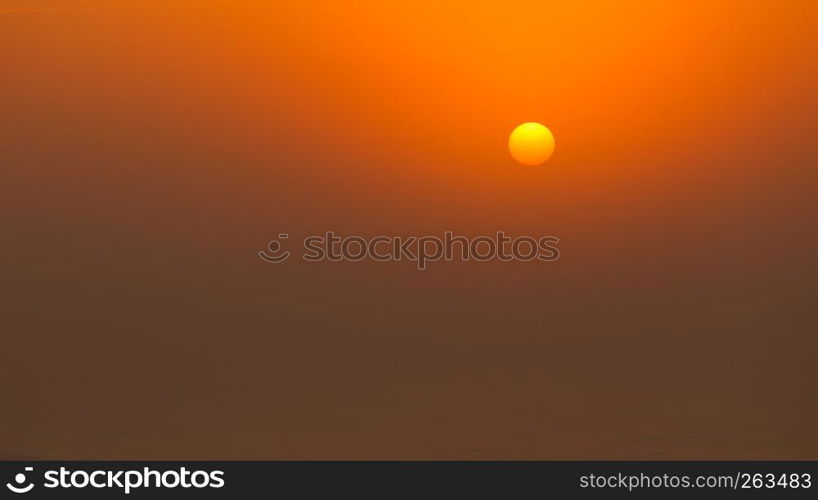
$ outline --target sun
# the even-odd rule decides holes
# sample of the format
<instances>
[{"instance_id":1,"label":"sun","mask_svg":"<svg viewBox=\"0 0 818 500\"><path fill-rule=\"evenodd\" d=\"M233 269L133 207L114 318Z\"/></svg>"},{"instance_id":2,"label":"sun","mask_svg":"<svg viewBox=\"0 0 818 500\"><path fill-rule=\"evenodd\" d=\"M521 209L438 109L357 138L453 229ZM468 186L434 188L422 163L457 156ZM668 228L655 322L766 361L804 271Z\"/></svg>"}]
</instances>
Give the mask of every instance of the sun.
<instances>
[{"instance_id":1,"label":"sun","mask_svg":"<svg viewBox=\"0 0 818 500\"><path fill-rule=\"evenodd\" d=\"M554 136L548 128L539 123L533 122L527 122L517 126L511 133L508 140L508 144L509 150L513 158L525 165L534 166L542 164L550 158L554 152L555 144Z\"/></svg>"}]
</instances>

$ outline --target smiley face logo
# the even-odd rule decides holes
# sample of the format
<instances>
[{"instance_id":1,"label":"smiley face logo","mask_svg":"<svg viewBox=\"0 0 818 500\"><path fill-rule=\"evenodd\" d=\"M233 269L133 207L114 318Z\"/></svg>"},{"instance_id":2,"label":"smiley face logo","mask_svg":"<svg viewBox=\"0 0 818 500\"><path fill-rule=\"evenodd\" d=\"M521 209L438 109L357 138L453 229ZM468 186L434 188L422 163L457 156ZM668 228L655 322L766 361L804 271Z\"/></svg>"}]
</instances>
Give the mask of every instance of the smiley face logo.
<instances>
[{"instance_id":1,"label":"smiley face logo","mask_svg":"<svg viewBox=\"0 0 818 500\"><path fill-rule=\"evenodd\" d=\"M26 484L26 475L23 473L19 473L14 476L15 484L7 483L6 485L8 489L15 493L26 493L32 490L35 485L32 483ZM25 467L25 471L29 472L33 471L33 467Z\"/></svg>"}]
</instances>

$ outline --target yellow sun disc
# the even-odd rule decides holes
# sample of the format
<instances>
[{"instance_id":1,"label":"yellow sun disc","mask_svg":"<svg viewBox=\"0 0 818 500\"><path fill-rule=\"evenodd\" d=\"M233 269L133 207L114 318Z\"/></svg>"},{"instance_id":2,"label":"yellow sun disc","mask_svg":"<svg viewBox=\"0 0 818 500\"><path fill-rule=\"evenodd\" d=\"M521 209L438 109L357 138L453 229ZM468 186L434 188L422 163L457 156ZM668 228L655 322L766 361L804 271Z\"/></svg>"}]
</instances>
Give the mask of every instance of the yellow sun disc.
<instances>
[{"instance_id":1,"label":"yellow sun disc","mask_svg":"<svg viewBox=\"0 0 818 500\"><path fill-rule=\"evenodd\" d=\"M550 158L554 152L555 144L554 136L549 129L539 123L533 122L527 122L516 127L509 136L508 143L509 150L514 159L523 164L533 166L542 164Z\"/></svg>"}]
</instances>

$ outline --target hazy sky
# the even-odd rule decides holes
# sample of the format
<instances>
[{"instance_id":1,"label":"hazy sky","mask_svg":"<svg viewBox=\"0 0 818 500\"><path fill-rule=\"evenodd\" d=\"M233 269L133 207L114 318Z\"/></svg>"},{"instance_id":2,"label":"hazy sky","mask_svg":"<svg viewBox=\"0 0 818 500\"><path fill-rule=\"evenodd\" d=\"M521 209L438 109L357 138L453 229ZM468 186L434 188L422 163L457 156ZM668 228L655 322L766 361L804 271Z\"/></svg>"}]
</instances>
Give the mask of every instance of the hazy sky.
<instances>
[{"instance_id":1,"label":"hazy sky","mask_svg":"<svg viewBox=\"0 0 818 500\"><path fill-rule=\"evenodd\" d=\"M393 2L157 0L0 1L0 220L4 231L0 384L6 403L0 422L0 457L17 458L715 458L818 458L817 325L815 318L818 126L818 7L812 1L521 2ZM280 232L297 239L331 230L345 235L507 234L560 237L561 259L552 263L439 263L420 273L409 263L263 263L255 254ZM527 120L545 123L556 135L556 154L542 167L522 167L509 157L505 140L514 126Z\"/></svg>"}]
</instances>

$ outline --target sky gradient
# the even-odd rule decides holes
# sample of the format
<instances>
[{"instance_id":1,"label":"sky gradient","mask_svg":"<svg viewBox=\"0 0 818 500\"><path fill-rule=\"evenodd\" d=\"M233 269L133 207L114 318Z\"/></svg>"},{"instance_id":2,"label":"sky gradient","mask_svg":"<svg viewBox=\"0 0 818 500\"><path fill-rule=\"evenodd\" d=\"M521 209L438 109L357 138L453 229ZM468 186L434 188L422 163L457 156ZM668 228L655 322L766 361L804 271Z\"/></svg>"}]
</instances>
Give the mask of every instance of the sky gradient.
<instances>
[{"instance_id":1,"label":"sky gradient","mask_svg":"<svg viewBox=\"0 0 818 500\"><path fill-rule=\"evenodd\" d=\"M163 0L0 1L0 218L4 232L0 385L7 402L0 420L0 458L125 459L514 458L527 459L818 459L818 320L815 316L818 160L818 5L810 1L515 2ZM439 235L448 230L465 235L559 236L560 260L548 263L433 263L421 273L410 263L264 263L255 254L280 232L298 239L330 230L343 235ZM544 123L556 135L556 154L540 168L518 165L506 151L509 131L527 120Z\"/></svg>"}]
</instances>

